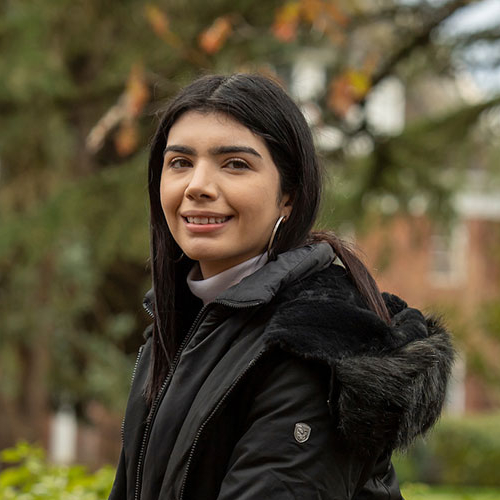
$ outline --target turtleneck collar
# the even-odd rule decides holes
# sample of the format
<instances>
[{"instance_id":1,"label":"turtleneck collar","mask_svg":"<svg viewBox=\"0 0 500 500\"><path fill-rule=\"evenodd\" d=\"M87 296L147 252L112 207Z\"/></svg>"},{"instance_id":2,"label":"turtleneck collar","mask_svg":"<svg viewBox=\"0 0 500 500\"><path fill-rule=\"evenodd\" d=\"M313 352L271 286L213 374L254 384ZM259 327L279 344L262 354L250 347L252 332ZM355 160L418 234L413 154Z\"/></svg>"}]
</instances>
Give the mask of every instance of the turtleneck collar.
<instances>
[{"instance_id":1,"label":"turtleneck collar","mask_svg":"<svg viewBox=\"0 0 500 500\"><path fill-rule=\"evenodd\" d=\"M198 262L196 263L188 274L187 279L187 283L190 290L194 295L202 300L204 305L212 301L219 295L227 289L237 284L244 278L252 274L267 263L267 253L263 253L206 279L202 278Z\"/></svg>"}]
</instances>

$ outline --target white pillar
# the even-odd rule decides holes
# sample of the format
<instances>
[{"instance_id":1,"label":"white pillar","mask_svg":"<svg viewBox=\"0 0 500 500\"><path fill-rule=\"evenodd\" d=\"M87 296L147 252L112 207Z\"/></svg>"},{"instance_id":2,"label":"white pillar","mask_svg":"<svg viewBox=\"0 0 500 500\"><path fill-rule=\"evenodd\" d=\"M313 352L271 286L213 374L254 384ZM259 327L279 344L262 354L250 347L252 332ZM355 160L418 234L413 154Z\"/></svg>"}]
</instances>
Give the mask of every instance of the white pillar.
<instances>
[{"instance_id":1,"label":"white pillar","mask_svg":"<svg viewBox=\"0 0 500 500\"><path fill-rule=\"evenodd\" d=\"M465 354L459 351L455 364L454 364L448 387L445 404L445 410L447 414L455 416L460 416L465 413L466 393L465 385L466 369Z\"/></svg>"},{"instance_id":2,"label":"white pillar","mask_svg":"<svg viewBox=\"0 0 500 500\"><path fill-rule=\"evenodd\" d=\"M49 443L49 456L52 461L59 464L69 464L75 461L76 455L77 429L77 419L73 407L67 404L61 406L53 417L50 430Z\"/></svg>"}]
</instances>

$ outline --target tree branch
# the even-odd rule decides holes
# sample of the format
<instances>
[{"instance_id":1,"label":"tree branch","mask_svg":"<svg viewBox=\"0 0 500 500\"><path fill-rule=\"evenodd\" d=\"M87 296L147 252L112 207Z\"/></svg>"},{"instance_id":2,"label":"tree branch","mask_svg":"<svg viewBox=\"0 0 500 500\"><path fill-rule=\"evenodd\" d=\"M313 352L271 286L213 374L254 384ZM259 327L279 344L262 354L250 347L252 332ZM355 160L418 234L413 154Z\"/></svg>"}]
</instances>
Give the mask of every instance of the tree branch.
<instances>
[{"instance_id":1,"label":"tree branch","mask_svg":"<svg viewBox=\"0 0 500 500\"><path fill-rule=\"evenodd\" d=\"M492 42L500 40L500 27L496 27L483 30L452 37L446 37L445 42L451 45L461 47L465 47L469 45L479 41L483 41Z\"/></svg>"},{"instance_id":2,"label":"tree branch","mask_svg":"<svg viewBox=\"0 0 500 500\"><path fill-rule=\"evenodd\" d=\"M407 58L412 52L418 48L429 44L432 32L445 20L458 10L466 6L476 2L479 0L454 0L438 8L434 8L427 10L428 14L429 22L417 33L400 46L378 69L372 76L372 86L374 86L386 77L393 72L394 67L400 62Z\"/></svg>"}]
</instances>

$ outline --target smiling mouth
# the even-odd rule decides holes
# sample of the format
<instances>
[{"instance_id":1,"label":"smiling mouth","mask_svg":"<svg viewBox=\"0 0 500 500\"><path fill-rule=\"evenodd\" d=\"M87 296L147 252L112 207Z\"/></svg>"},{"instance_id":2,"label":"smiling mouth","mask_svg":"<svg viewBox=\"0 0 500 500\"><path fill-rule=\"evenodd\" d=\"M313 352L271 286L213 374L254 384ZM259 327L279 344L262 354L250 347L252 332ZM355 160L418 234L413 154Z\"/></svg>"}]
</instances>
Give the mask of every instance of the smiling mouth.
<instances>
[{"instance_id":1,"label":"smiling mouth","mask_svg":"<svg viewBox=\"0 0 500 500\"><path fill-rule=\"evenodd\" d=\"M227 221L231 218L231 216L221 217L197 217L187 216L189 217L184 217L184 218L188 223L193 224L203 225L208 224L221 224Z\"/></svg>"}]
</instances>

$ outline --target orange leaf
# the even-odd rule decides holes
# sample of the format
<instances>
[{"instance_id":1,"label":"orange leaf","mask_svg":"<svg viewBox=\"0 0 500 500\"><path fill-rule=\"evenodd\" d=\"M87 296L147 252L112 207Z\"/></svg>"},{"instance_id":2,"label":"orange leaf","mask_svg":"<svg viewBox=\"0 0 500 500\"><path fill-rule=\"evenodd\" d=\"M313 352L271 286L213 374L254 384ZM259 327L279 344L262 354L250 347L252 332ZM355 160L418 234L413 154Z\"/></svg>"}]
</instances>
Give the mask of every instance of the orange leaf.
<instances>
[{"instance_id":1,"label":"orange leaf","mask_svg":"<svg viewBox=\"0 0 500 500\"><path fill-rule=\"evenodd\" d=\"M137 126L133 121L127 121L123 122L115 136L114 141L116 150L119 156L124 157L129 155L133 153L137 148L139 141L139 135L138 131Z\"/></svg>"},{"instance_id":2,"label":"orange leaf","mask_svg":"<svg viewBox=\"0 0 500 500\"><path fill-rule=\"evenodd\" d=\"M328 97L328 106L334 111L340 115L345 116L352 105L361 100L367 93L370 89L371 84L369 76L362 72L349 69L336 78L331 82Z\"/></svg>"},{"instance_id":3,"label":"orange leaf","mask_svg":"<svg viewBox=\"0 0 500 500\"><path fill-rule=\"evenodd\" d=\"M273 32L276 38L284 42L288 42L292 41L296 38L296 34L298 25L298 23L281 23L273 26Z\"/></svg>"},{"instance_id":4,"label":"orange leaf","mask_svg":"<svg viewBox=\"0 0 500 500\"><path fill-rule=\"evenodd\" d=\"M165 37L169 31L169 21L165 13L156 6L148 3L145 7L145 14L155 34L161 38Z\"/></svg>"},{"instance_id":5,"label":"orange leaf","mask_svg":"<svg viewBox=\"0 0 500 500\"><path fill-rule=\"evenodd\" d=\"M345 75L341 75L333 80L330 84L327 103L329 108L341 116L345 116L349 110L351 106L355 101L353 98L350 86L348 80Z\"/></svg>"},{"instance_id":6,"label":"orange leaf","mask_svg":"<svg viewBox=\"0 0 500 500\"><path fill-rule=\"evenodd\" d=\"M332 20L334 24L341 26L347 26L349 19L331 0L301 0L301 9L303 17L311 24L322 23L331 23Z\"/></svg>"},{"instance_id":7,"label":"orange leaf","mask_svg":"<svg viewBox=\"0 0 500 500\"><path fill-rule=\"evenodd\" d=\"M301 0L301 11L303 16L309 23L314 24L323 14L324 10L324 6L322 0Z\"/></svg>"},{"instance_id":8,"label":"orange leaf","mask_svg":"<svg viewBox=\"0 0 500 500\"><path fill-rule=\"evenodd\" d=\"M199 38L199 45L207 54L213 54L219 51L232 31L232 25L228 15L216 19L209 28L202 32Z\"/></svg>"},{"instance_id":9,"label":"orange leaf","mask_svg":"<svg viewBox=\"0 0 500 500\"><path fill-rule=\"evenodd\" d=\"M326 1L325 4L326 11L329 15L331 19L339 25L345 27L349 22L349 17L339 9L339 7L330 1Z\"/></svg>"},{"instance_id":10,"label":"orange leaf","mask_svg":"<svg viewBox=\"0 0 500 500\"><path fill-rule=\"evenodd\" d=\"M272 29L275 37L284 42L289 42L295 39L299 21L301 7L299 1L292 1L287 3L277 10Z\"/></svg>"},{"instance_id":11,"label":"orange leaf","mask_svg":"<svg viewBox=\"0 0 500 500\"><path fill-rule=\"evenodd\" d=\"M143 67L136 63L132 68L128 78L126 92L127 111L130 116L134 117L139 115L149 100L150 96L150 92L146 80Z\"/></svg>"}]
</instances>

